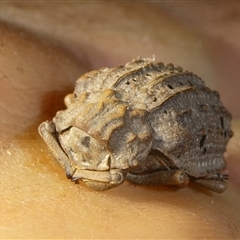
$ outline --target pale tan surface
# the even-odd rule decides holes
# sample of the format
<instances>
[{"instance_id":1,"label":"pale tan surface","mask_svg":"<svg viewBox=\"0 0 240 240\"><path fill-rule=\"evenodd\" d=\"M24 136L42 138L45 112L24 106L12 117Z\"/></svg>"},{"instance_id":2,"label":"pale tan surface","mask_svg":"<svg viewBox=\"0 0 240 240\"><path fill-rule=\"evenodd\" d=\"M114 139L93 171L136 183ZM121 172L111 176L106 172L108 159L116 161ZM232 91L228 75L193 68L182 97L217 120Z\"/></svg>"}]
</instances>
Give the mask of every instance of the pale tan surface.
<instances>
[{"instance_id":1,"label":"pale tan surface","mask_svg":"<svg viewBox=\"0 0 240 240\"><path fill-rule=\"evenodd\" d=\"M1 4L0 18L31 30L36 37L21 30L0 25L0 127L1 137L0 160L0 238L139 238L216 239L223 238L227 239L240 238L240 180L239 176L240 138L240 123L235 120L234 127L235 135L229 144L228 159L228 168L230 176L228 191L220 195L212 193L194 185L177 191L164 187L152 188L136 187L126 182L120 187L104 192L94 192L81 185L76 185L67 180L63 171L52 159L47 150L45 145L38 135L36 129L40 122L53 116L56 110L63 108L62 99L64 94L70 91L75 81L84 71L98 67L119 65L139 55L146 57L155 54L158 60L176 63L199 74L212 87L220 91L223 101L233 112L236 117L240 116L237 93L240 86L238 66L225 64L227 60L234 63L240 58L240 44L232 38L240 33L235 22L239 22L237 7L233 5L214 12L214 7L210 4L200 5L213 17L201 26L201 19L196 17L201 9L198 5L161 6L121 4L98 3L67 5L60 4L50 5L19 3L17 4ZM231 29L234 35L222 35L219 41L220 26L214 14L218 13L218 20L225 10L235 12L234 18L228 18L228 22L220 29L227 32ZM220 42L225 56L219 57L220 52L216 47ZM57 40L50 43L43 35L47 34L49 39ZM208 31L207 24L212 26L213 31ZM174 17L168 17L174 13Z\"/></svg>"}]
</instances>

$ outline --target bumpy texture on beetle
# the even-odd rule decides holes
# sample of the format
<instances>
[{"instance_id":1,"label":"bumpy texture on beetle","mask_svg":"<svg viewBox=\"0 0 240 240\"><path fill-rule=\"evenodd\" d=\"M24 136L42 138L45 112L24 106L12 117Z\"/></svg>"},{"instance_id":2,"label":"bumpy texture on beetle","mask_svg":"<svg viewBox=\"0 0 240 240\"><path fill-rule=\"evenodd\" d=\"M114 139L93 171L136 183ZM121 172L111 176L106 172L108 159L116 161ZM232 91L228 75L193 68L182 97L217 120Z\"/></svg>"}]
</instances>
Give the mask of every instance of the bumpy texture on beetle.
<instances>
[{"instance_id":1,"label":"bumpy texture on beetle","mask_svg":"<svg viewBox=\"0 0 240 240\"><path fill-rule=\"evenodd\" d=\"M119 185L126 179L136 184L153 185L163 184L170 185L186 186L190 179L216 192L223 192L226 188L227 175L220 174L227 167L223 155L226 150L226 145L233 134L230 127L231 115L220 102L218 93L207 88L202 80L197 76L171 64L156 63L151 59L138 59L124 65L114 68L105 68L87 73L77 80L74 92L65 97L66 110L58 112L52 121L43 122L39 127L39 132L47 144L50 150L58 162L66 171L68 177L75 181L82 180L90 187L96 190L105 190Z\"/></svg>"}]
</instances>

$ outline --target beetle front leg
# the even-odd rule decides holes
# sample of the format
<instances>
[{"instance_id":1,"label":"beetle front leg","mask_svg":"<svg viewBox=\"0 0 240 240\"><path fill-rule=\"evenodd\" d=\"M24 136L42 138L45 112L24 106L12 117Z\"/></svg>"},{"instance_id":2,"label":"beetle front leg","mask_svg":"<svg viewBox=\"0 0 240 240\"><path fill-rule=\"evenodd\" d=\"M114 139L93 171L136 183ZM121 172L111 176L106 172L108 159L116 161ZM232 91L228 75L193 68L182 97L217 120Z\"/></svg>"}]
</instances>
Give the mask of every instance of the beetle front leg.
<instances>
[{"instance_id":1,"label":"beetle front leg","mask_svg":"<svg viewBox=\"0 0 240 240\"><path fill-rule=\"evenodd\" d=\"M171 170L165 169L167 170L156 171L158 172L136 174L128 172L126 179L131 182L135 184L148 185L148 186L167 185L177 185L181 187L185 187L189 182L189 178L188 177L183 171L179 170Z\"/></svg>"},{"instance_id":2,"label":"beetle front leg","mask_svg":"<svg viewBox=\"0 0 240 240\"><path fill-rule=\"evenodd\" d=\"M78 169L74 174L72 178L73 182L79 179L85 182L87 186L95 190L100 191L109 189L117 186L121 184L122 184L125 179L127 170L114 169L110 169L110 171L97 171L81 169Z\"/></svg>"},{"instance_id":3,"label":"beetle front leg","mask_svg":"<svg viewBox=\"0 0 240 240\"><path fill-rule=\"evenodd\" d=\"M224 180L228 179L228 175L221 174L219 173L215 173L217 174L212 174L208 176L201 178L197 178L193 179L193 181L200 185L205 187L215 192L220 193L224 192L226 190L227 186L227 182Z\"/></svg>"},{"instance_id":4,"label":"beetle front leg","mask_svg":"<svg viewBox=\"0 0 240 240\"><path fill-rule=\"evenodd\" d=\"M47 121L42 123L41 123L38 129L39 132L41 136L46 143L50 151L60 166L64 169L65 169L67 177L69 178L73 175L76 170L72 167L71 163L63 150L60 145L57 137L58 133L56 132L55 125L52 121Z\"/></svg>"}]
</instances>

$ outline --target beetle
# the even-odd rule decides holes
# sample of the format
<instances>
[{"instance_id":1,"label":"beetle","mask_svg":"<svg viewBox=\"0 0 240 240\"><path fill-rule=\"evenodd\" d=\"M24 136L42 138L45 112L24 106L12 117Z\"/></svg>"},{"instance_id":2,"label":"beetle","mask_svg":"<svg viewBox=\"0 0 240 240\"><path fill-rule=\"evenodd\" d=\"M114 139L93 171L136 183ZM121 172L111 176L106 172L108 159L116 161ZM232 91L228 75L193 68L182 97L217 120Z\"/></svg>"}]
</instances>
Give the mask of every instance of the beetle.
<instances>
[{"instance_id":1,"label":"beetle","mask_svg":"<svg viewBox=\"0 0 240 240\"><path fill-rule=\"evenodd\" d=\"M228 175L221 174L226 167L226 162L223 157L227 144L233 133L231 129L231 115L220 101L218 92L213 91L206 87L202 79L196 75L172 64L155 63L153 59L141 58L115 68L104 68L86 73L76 81L74 92L65 97L66 109L58 112L52 120L41 123L39 127L39 133L48 146L51 152L57 161L65 170L68 178L74 181L82 180L91 188L95 190L106 190L118 186L126 180L136 184L149 185L175 185L181 187L187 186L189 181L193 181L213 191L220 193L226 190Z\"/></svg>"}]
</instances>

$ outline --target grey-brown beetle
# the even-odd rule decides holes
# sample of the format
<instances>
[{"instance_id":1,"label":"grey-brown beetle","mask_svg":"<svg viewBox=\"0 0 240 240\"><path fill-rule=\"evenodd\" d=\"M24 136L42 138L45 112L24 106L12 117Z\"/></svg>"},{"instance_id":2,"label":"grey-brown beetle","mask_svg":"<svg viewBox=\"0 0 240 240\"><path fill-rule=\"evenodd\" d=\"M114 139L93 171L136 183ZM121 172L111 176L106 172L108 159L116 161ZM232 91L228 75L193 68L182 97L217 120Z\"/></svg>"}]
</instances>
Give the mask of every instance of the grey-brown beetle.
<instances>
[{"instance_id":1,"label":"grey-brown beetle","mask_svg":"<svg viewBox=\"0 0 240 240\"><path fill-rule=\"evenodd\" d=\"M106 68L84 74L76 83L74 93L65 97L66 110L58 112L52 121L43 122L39 127L39 132L57 161L66 171L68 177L75 181L79 179L95 190L107 190L120 184L126 179L136 184L151 185L171 185L186 186L190 179L216 192L222 192L227 188L225 179L229 176L220 173L226 168L226 163L223 157L228 142L233 134L230 127L231 115L223 106L219 99L219 94L207 88L202 80L195 75L171 64L156 63L151 59L138 59L124 65L114 68Z\"/></svg>"}]
</instances>

